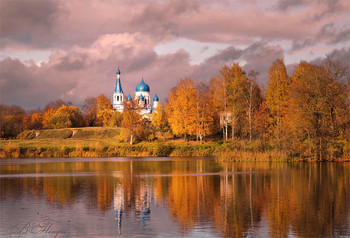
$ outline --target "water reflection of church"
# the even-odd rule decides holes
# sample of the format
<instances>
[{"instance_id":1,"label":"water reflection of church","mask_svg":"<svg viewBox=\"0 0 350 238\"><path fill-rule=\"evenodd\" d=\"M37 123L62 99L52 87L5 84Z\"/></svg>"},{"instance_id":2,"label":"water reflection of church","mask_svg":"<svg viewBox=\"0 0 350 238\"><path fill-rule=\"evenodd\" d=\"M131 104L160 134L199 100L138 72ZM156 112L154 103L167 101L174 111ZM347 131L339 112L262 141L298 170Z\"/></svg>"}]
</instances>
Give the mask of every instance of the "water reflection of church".
<instances>
[{"instance_id":1,"label":"water reflection of church","mask_svg":"<svg viewBox=\"0 0 350 238\"><path fill-rule=\"evenodd\" d=\"M138 180L137 185L136 191L125 191L125 184L123 184L124 178L122 174L118 174L123 178L117 182L114 188L114 204L115 216L118 234L121 234L123 217L125 211L127 207L131 205L131 207L134 211L134 215L136 219L141 225L142 229L146 229L147 226L150 219L151 209L151 202L157 202L153 195L152 188L152 184L150 180L146 179L142 179ZM131 193L135 193L134 194L133 200ZM126 204L129 202L130 204Z\"/></svg>"}]
</instances>

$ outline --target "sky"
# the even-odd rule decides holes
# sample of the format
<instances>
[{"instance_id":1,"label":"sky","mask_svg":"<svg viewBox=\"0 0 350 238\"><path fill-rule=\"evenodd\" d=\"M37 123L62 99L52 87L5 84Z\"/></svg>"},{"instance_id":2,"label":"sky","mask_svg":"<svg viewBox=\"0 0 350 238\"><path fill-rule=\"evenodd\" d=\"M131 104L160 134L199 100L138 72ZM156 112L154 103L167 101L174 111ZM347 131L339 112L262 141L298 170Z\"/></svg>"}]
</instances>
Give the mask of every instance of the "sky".
<instances>
[{"instance_id":1,"label":"sky","mask_svg":"<svg viewBox=\"0 0 350 238\"><path fill-rule=\"evenodd\" d=\"M146 0L0 0L0 96L1 104L18 105L26 109L43 107L52 100L61 99L80 106L87 97L94 97L104 94L111 98L114 90L117 67L121 72L121 80L124 93L134 96L135 86L143 79L151 87L151 97L157 94L163 103L169 92L181 78L189 77L196 81L208 81L219 74L220 68L225 64L239 63L247 73L253 69L259 73L258 80L262 87L266 84L269 67L277 59L284 59L289 74L293 74L293 67L302 60L317 64L328 55L350 63L350 0L344 0L219 0L215 1L203 0L182 1Z\"/></svg>"}]
</instances>

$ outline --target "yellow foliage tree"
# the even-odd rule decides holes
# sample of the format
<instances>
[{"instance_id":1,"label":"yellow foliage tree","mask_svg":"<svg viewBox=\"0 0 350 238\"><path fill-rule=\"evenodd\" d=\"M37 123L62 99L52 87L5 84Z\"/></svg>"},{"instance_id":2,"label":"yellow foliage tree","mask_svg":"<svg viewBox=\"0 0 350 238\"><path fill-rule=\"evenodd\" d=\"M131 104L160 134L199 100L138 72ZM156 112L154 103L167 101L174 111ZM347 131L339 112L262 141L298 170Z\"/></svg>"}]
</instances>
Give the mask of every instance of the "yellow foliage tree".
<instances>
[{"instance_id":1,"label":"yellow foliage tree","mask_svg":"<svg viewBox=\"0 0 350 238\"><path fill-rule=\"evenodd\" d=\"M106 96L102 94L96 98L97 106L97 118L102 121L103 126L107 126L108 124L108 122L112 115L112 109L113 109L110 101Z\"/></svg>"},{"instance_id":2,"label":"yellow foliage tree","mask_svg":"<svg viewBox=\"0 0 350 238\"><path fill-rule=\"evenodd\" d=\"M130 137L130 145L132 145L139 128L142 123L142 117L139 112L138 103L137 101L129 101L125 103L124 102L123 118L122 123L121 123L123 128L127 130L128 134Z\"/></svg>"},{"instance_id":3,"label":"yellow foliage tree","mask_svg":"<svg viewBox=\"0 0 350 238\"><path fill-rule=\"evenodd\" d=\"M152 113L152 123L156 128L158 130L162 129L164 125L165 121L165 117L163 109L161 104L159 102L157 106Z\"/></svg>"},{"instance_id":4,"label":"yellow foliage tree","mask_svg":"<svg viewBox=\"0 0 350 238\"><path fill-rule=\"evenodd\" d=\"M55 113L50 119L48 123L51 128L64 128L75 127L79 127L84 125L84 121L82 113L79 108L78 108L74 106L68 106L62 105Z\"/></svg>"}]
</instances>

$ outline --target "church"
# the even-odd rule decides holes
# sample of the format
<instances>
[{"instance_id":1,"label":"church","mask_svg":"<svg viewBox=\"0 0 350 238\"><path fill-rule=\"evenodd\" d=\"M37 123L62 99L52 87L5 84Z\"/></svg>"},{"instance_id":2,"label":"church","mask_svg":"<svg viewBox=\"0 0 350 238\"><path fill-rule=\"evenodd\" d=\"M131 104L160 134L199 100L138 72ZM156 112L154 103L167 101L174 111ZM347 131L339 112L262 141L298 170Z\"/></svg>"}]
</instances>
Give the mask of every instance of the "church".
<instances>
[{"instance_id":1,"label":"church","mask_svg":"<svg viewBox=\"0 0 350 238\"><path fill-rule=\"evenodd\" d=\"M153 104L152 106L151 98L150 89L149 85L145 83L143 77L141 81L136 87L135 92L134 99L138 104L141 109L141 113L142 115L150 118L150 116L152 112L157 106L159 102L159 99L156 93L154 97L153 98ZM120 112L123 112L124 106L125 97L122 88L120 75L121 73L118 66L117 75L117 77L114 91L113 96L113 109ZM132 96L129 94L125 100L129 101L133 100Z\"/></svg>"}]
</instances>

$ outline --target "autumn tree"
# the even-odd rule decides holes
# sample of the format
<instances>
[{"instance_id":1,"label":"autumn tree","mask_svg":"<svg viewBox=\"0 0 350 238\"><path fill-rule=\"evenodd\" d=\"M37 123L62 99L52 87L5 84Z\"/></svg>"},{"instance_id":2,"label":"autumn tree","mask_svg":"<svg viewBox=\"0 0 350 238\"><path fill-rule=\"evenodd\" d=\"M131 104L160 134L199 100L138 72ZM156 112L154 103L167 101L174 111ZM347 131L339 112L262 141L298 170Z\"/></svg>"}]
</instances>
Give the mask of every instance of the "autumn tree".
<instances>
[{"instance_id":1,"label":"autumn tree","mask_svg":"<svg viewBox=\"0 0 350 238\"><path fill-rule=\"evenodd\" d=\"M96 97L89 97L84 100L83 109L84 114L86 123L89 126L94 126L98 124L97 115L97 101Z\"/></svg>"},{"instance_id":2,"label":"autumn tree","mask_svg":"<svg viewBox=\"0 0 350 238\"><path fill-rule=\"evenodd\" d=\"M226 91L226 86L224 80L219 76L211 79L209 83L209 87L210 103L212 105L214 125L212 133L216 133L221 128L222 128L223 134L223 138L228 141L228 128L230 121L225 119L229 118L228 117L228 113L227 102L228 101ZM220 125L220 128L217 126Z\"/></svg>"},{"instance_id":3,"label":"autumn tree","mask_svg":"<svg viewBox=\"0 0 350 238\"><path fill-rule=\"evenodd\" d=\"M57 110L58 109L64 105L67 106L72 106L72 102L67 102L61 99L57 99L50 102L44 107L44 110L42 114L42 120L43 128L50 128L49 121L53 115L54 115Z\"/></svg>"},{"instance_id":4,"label":"autumn tree","mask_svg":"<svg viewBox=\"0 0 350 238\"><path fill-rule=\"evenodd\" d=\"M346 87L347 68L338 62L331 59L327 58L323 64L319 66L310 64L303 61L295 67L289 92L290 96L288 112L286 116L288 122L288 126L290 138L290 153L297 156L306 157L312 157L319 160L329 157L334 158L343 154L343 148L346 142L345 133L350 121L350 113L346 103L348 93Z\"/></svg>"},{"instance_id":5,"label":"autumn tree","mask_svg":"<svg viewBox=\"0 0 350 238\"><path fill-rule=\"evenodd\" d=\"M266 105L266 101L264 100L262 100L262 101L255 113L253 120L254 129L258 135L263 145L265 145L266 142L269 134L269 113L268 109Z\"/></svg>"},{"instance_id":6,"label":"autumn tree","mask_svg":"<svg viewBox=\"0 0 350 238\"><path fill-rule=\"evenodd\" d=\"M245 114L247 107L247 101L245 96L248 94L247 77L245 73L239 65L238 63L235 63L229 68L227 81L228 89L227 91L228 95L228 105L231 110L233 114L233 119L231 127L232 127L232 140L235 136L235 129L242 131L245 124Z\"/></svg>"},{"instance_id":7,"label":"autumn tree","mask_svg":"<svg viewBox=\"0 0 350 238\"><path fill-rule=\"evenodd\" d=\"M25 129L33 130L34 129L42 129L43 125L43 121L42 114L38 112L28 115L24 123L25 125Z\"/></svg>"},{"instance_id":8,"label":"autumn tree","mask_svg":"<svg viewBox=\"0 0 350 238\"><path fill-rule=\"evenodd\" d=\"M62 105L49 120L49 126L52 128L64 128L75 127L79 127L84 125L84 121L82 113L79 108L78 108L74 106L68 106Z\"/></svg>"},{"instance_id":9,"label":"autumn tree","mask_svg":"<svg viewBox=\"0 0 350 238\"><path fill-rule=\"evenodd\" d=\"M52 108L53 109L57 109L64 105L67 106L71 106L73 105L72 102L69 101L67 102L61 99L56 99L58 100L54 100L50 102L45 106L44 111L48 111L47 110Z\"/></svg>"},{"instance_id":10,"label":"autumn tree","mask_svg":"<svg viewBox=\"0 0 350 238\"><path fill-rule=\"evenodd\" d=\"M120 127L122 125L123 117L123 113L122 113L118 111L113 111L111 115L111 117L108 122L108 126L113 127Z\"/></svg>"},{"instance_id":11,"label":"autumn tree","mask_svg":"<svg viewBox=\"0 0 350 238\"><path fill-rule=\"evenodd\" d=\"M130 140L130 145L132 145L139 127L142 123L142 117L140 113L140 110L138 106L138 102L130 100L124 103L123 118L121 125L128 133Z\"/></svg>"},{"instance_id":12,"label":"autumn tree","mask_svg":"<svg viewBox=\"0 0 350 238\"><path fill-rule=\"evenodd\" d=\"M247 113L250 109L251 114L253 110L253 99L250 101L249 95L253 97L253 90L257 87L251 81L252 87L249 86L249 81L247 76L238 63L233 63L231 66L225 65L221 68L219 76L215 79L211 79L212 96L216 99L212 102L218 110L220 117L220 123L223 127L224 138L227 140L228 136L228 126L231 125L231 130L232 138L234 138L236 133L241 134L245 131L247 117ZM250 114L250 119L253 117ZM250 95L250 90L252 91Z\"/></svg>"},{"instance_id":13,"label":"autumn tree","mask_svg":"<svg viewBox=\"0 0 350 238\"><path fill-rule=\"evenodd\" d=\"M253 122L254 124L254 119L263 100L263 96L262 96L260 87L257 83L257 78L258 73L253 70L249 73L249 77L245 86L246 87L245 94L243 94L244 100L246 101L245 105L247 106L246 111L248 121L249 139L251 142L252 138L253 130L254 127Z\"/></svg>"},{"instance_id":14,"label":"autumn tree","mask_svg":"<svg viewBox=\"0 0 350 238\"><path fill-rule=\"evenodd\" d=\"M197 141L199 138L201 145L202 143L203 137L204 137L209 134L212 130L214 121L212 106L210 103L210 97L208 85L202 82L198 82L196 85L196 133Z\"/></svg>"},{"instance_id":15,"label":"autumn tree","mask_svg":"<svg viewBox=\"0 0 350 238\"><path fill-rule=\"evenodd\" d=\"M111 118L112 114L112 106L110 101L106 96L102 94L96 98L97 106L97 119L101 120L104 127L108 125L108 120Z\"/></svg>"},{"instance_id":16,"label":"autumn tree","mask_svg":"<svg viewBox=\"0 0 350 238\"><path fill-rule=\"evenodd\" d=\"M43 128L50 128L49 122L51 118L55 113L58 110L53 108L48 108L47 111L46 109L42 115L42 120Z\"/></svg>"},{"instance_id":17,"label":"autumn tree","mask_svg":"<svg viewBox=\"0 0 350 238\"><path fill-rule=\"evenodd\" d=\"M272 65L269 70L268 77L269 79L267 83L267 88L265 93L266 95L266 104L269 110L271 118L271 123L274 129L273 132L279 142L281 136L283 119L287 110L288 104L288 99L289 77L283 60L279 59L272 63Z\"/></svg>"},{"instance_id":18,"label":"autumn tree","mask_svg":"<svg viewBox=\"0 0 350 238\"><path fill-rule=\"evenodd\" d=\"M19 106L15 105L11 106L0 104L0 137L3 138L14 138L24 130L23 122L24 120L25 114L25 110Z\"/></svg>"},{"instance_id":19,"label":"autumn tree","mask_svg":"<svg viewBox=\"0 0 350 238\"><path fill-rule=\"evenodd\" d=\"M161 104L159 102L157 106L153 111L152 114L152 123L157 130L162 130L165 124L165 114Z\"/></svg>"},{"instance_id":20,"label":"autumn tree","mask_svg":"<svg viewBox=\"0 0 350 238\"><path fill-rule=\"evenodd\" d=\"M168 104L166 107L166 112L168 119L169 124L174 134L179 136L182 135L186 138L186 135L191 135L195 134L196 130L196 102L195 83L189 78L181 79L177 86L172 89L169 95Z\"/></svg>"}]
</instances>

